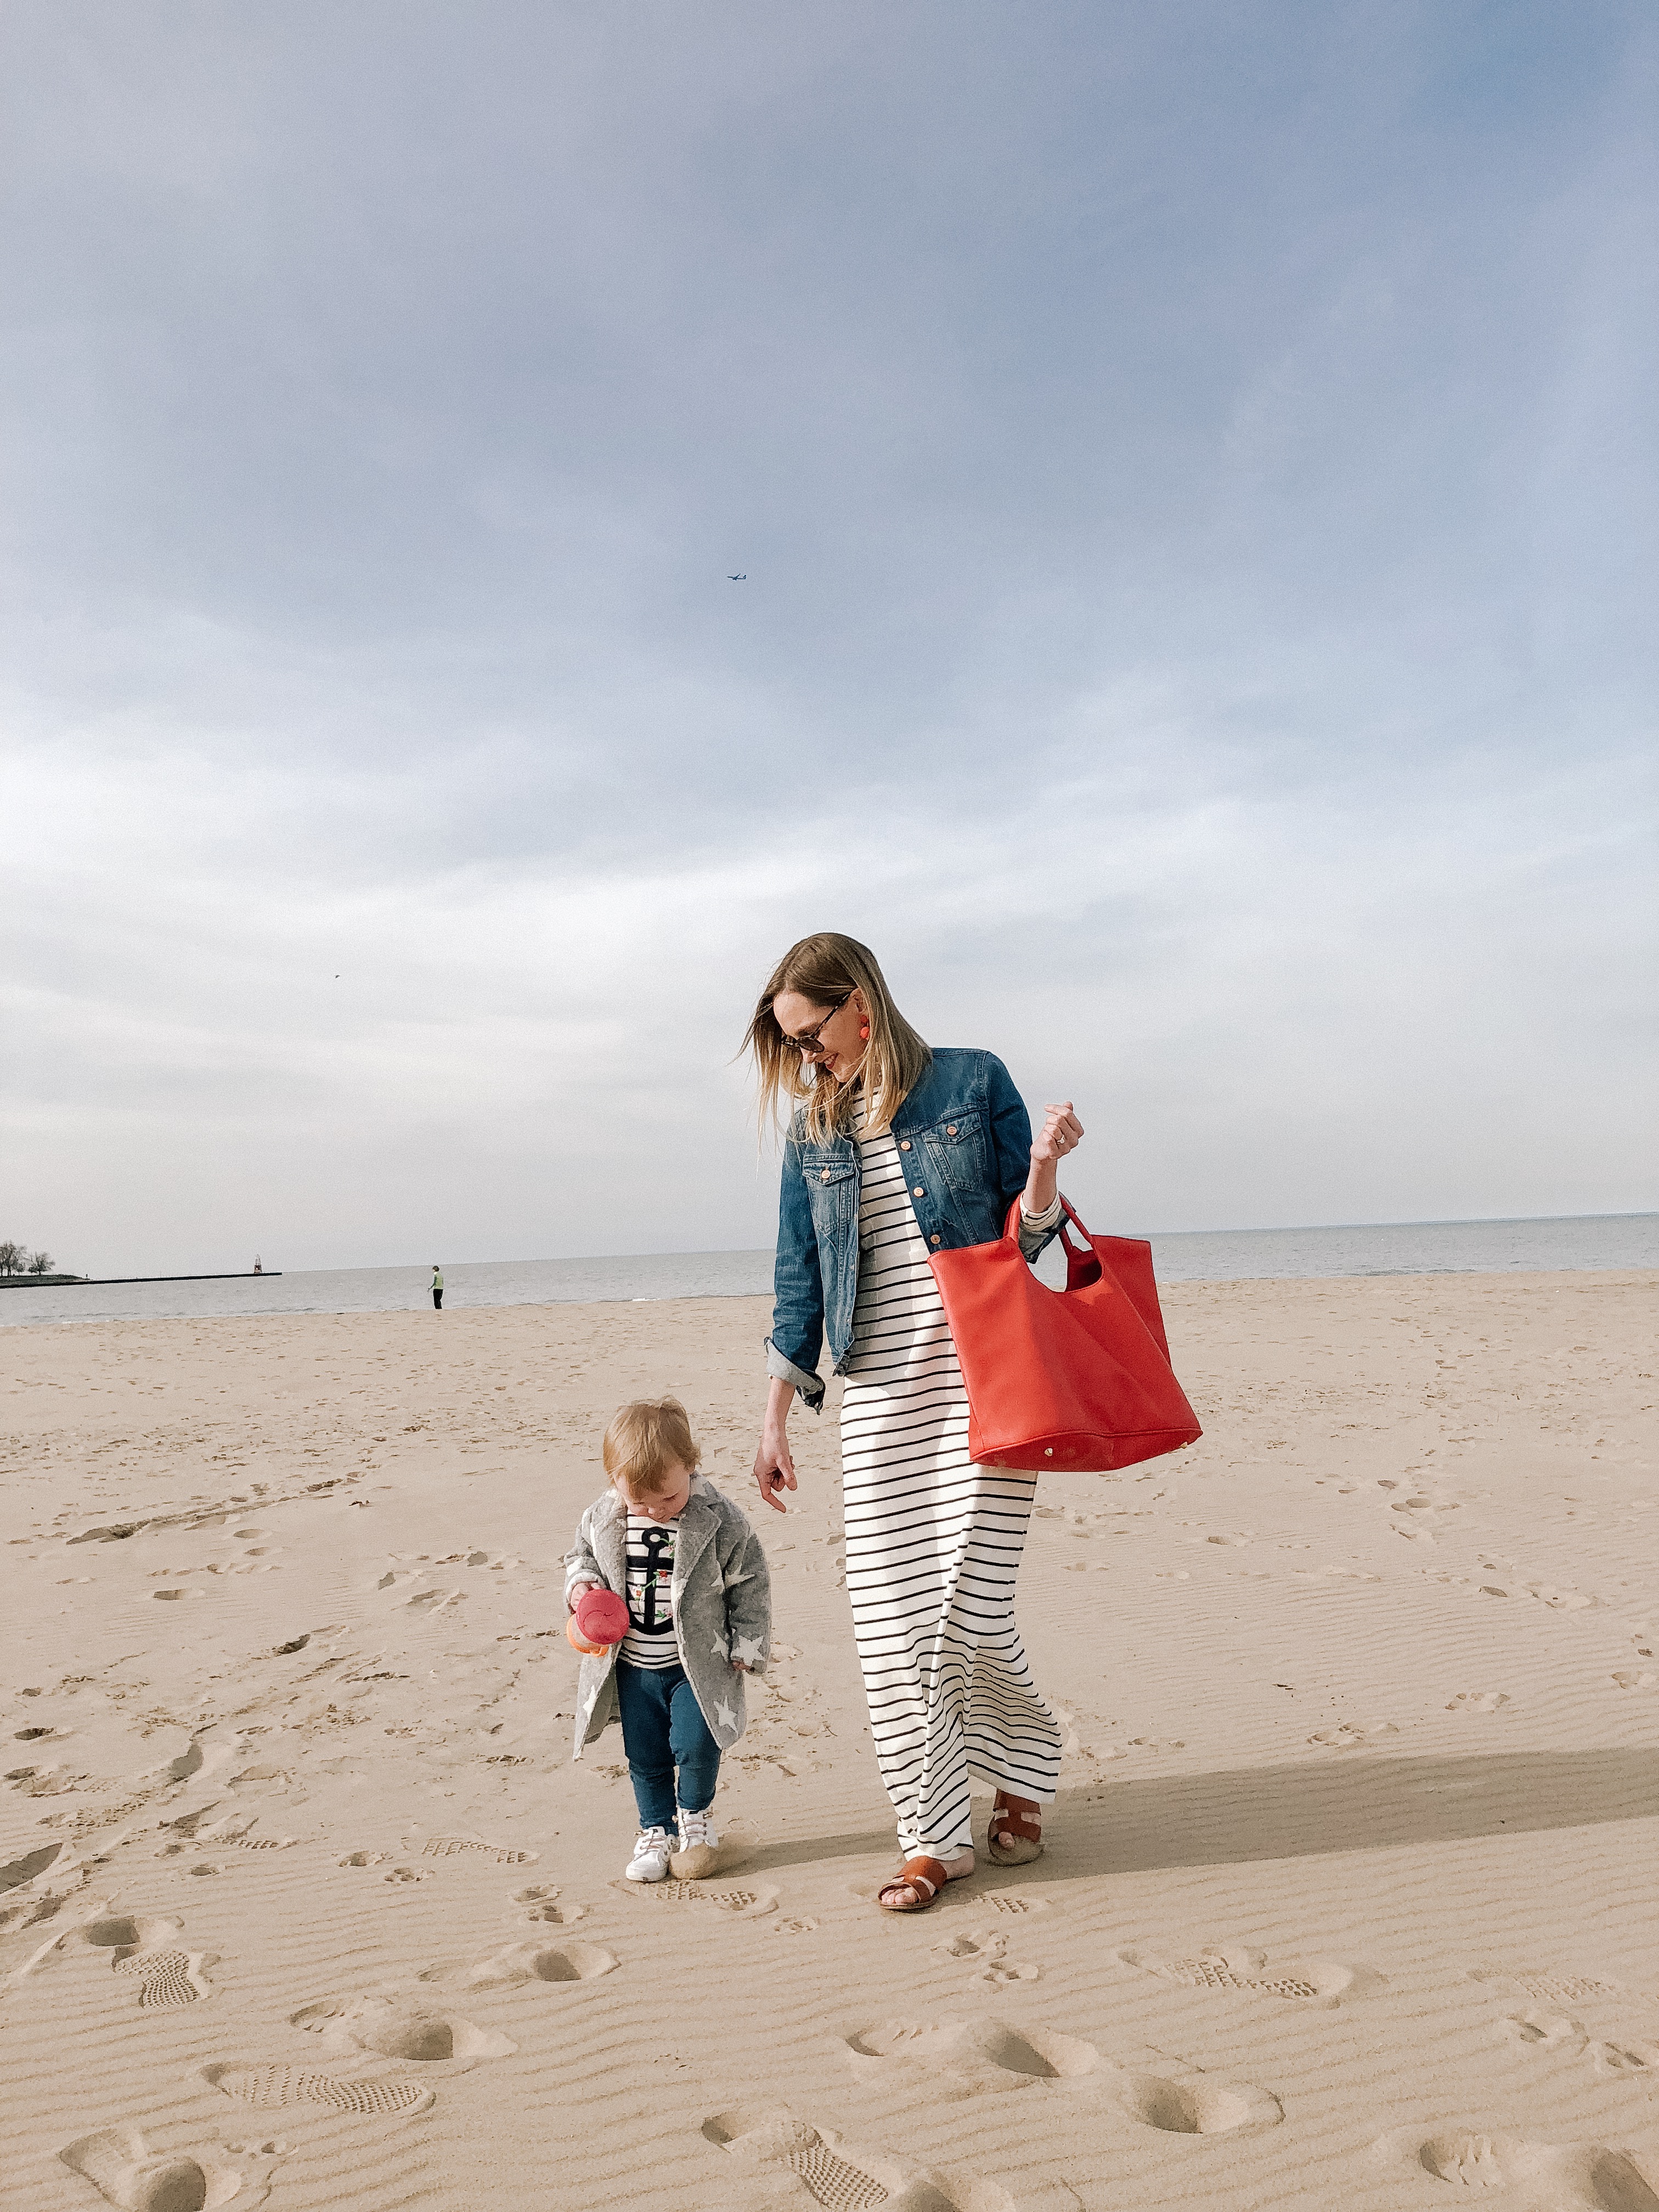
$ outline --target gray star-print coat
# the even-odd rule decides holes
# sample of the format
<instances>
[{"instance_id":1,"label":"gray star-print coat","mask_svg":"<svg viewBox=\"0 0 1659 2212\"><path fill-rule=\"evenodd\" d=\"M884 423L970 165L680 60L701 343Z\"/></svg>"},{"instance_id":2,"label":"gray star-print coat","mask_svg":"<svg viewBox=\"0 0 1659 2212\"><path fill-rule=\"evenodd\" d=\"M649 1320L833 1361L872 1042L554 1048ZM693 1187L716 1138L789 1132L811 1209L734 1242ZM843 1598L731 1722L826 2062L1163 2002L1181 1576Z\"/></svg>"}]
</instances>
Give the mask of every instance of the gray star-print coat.
<instances>
[{"instance_id":1,"label":"gray star-print coat","mask_svg":"<svg viewBox=\"0 0 1659 2212\"><path fill-rule=\"evenodd\" d=\"M672 1588L678 1657L708 1728L723 1752L737 1742L745 1728L744 1676L732 1666L733 1658L763 1672L769 1654L770 1608L769 1570L759 1538L744 1513L700 1474L694 1478L690 1498L678 1519ZM574 1547L566 1555L566 1596L577 1581L599 1582L625 1598L626 1508L614 1489L610 1489L581 1516ZM617 1716L614 1651L582 1656L579 1678L574 1754L577 1759Z\"/></svg>"}]
</instances>

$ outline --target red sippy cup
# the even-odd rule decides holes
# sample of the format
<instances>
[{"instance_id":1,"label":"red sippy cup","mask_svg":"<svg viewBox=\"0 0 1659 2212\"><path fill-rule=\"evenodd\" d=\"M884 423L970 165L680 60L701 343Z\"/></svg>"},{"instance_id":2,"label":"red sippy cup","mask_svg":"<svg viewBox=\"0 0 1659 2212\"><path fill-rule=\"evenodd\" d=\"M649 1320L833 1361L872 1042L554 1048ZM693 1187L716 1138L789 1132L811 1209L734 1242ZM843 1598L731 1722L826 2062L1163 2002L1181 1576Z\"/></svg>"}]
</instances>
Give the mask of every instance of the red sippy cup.
<instances>
[{"instance_id":1,"label":"red sippy cup","mask_svg":"<svg viewBox=\"0 0 1659 2212\"><path fill-rule=\"evenodd\" d=\"M575 1650L589 1656L602 1654L621 1642L629 1632L629 1618L627 1605L621 1596L606 1588L594 1587L585 1591L567 1621L567 1638Z\"/></svg>"}]
</instances>

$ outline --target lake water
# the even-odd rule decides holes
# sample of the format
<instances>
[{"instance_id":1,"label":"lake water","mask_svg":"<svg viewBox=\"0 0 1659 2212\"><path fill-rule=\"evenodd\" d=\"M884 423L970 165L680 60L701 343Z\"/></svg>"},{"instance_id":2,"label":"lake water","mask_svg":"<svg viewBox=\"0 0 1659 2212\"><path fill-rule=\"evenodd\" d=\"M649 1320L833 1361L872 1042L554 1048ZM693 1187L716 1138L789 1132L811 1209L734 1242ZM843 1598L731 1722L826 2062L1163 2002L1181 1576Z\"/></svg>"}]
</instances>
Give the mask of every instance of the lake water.
<instances>
[{"instance_id":1,"label":"lake water","mask_svg":"<svg viewBox=\"0 0 1659 2212\"><path fill-rule=\"evenodd\" d=\"M1151 1232L1156 1270L1161 1281L1659 1267L1659 1213L1531 1219L1161 1234ZM412 1267L284 1273L255 1279L0 1289L0 1326L157 1317L191 1317L411 1310L428 1305L429 1268ZM446 1267L446 1310L560 1302L601 1302L770 1294L772 1253L760 1250L481 1263ZM1041 1272L1053 1279L1053 1249Z\"/></svg>"}]
</instances>

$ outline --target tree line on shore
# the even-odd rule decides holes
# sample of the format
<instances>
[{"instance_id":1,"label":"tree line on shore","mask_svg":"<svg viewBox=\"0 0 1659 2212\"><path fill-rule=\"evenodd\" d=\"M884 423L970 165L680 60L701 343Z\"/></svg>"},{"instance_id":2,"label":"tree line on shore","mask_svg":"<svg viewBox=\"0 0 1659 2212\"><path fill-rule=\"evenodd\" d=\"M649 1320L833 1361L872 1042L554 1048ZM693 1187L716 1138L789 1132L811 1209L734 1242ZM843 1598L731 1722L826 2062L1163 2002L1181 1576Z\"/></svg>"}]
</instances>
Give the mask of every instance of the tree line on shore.
<instances>
[{"instance_id":1,"label":"tree line on shore","mask_svg":"<svg viewBox=\"0 0 1659 2212\"><path fill-rule=\"evenodd\" d=\"M0 1240L0 1276L15 1276L24 1273L42 1276L55 1273L56 1264L52 1255L44 1250L31 1252L14 1240Z\"/></svg>"}]
</instances>

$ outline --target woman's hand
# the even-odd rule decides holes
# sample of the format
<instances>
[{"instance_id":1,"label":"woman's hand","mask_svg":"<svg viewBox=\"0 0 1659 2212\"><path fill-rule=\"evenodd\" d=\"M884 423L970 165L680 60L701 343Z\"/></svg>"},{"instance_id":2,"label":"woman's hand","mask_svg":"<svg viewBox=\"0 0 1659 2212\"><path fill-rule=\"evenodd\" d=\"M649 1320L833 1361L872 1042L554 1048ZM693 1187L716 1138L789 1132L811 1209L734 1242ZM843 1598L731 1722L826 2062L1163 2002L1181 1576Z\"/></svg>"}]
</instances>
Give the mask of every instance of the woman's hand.
<instances>
[{"instance_id":1,"label":"woman's hand","mask_svg":"<svg viewBox=\"0 0 1659 2212\"><path fill-rule=\"evenodd\" d=\"M589 1591L603 1586L590 1579L583 1578L577 1581L572 1584L566 1598L568 1613L573 1613L582 1596Z\"/></svg>"},{"instance_id":2,"label":"woman's hand","mask_svg":"<svg viewBox=\"0 0 1659 2212\"><path fill-rule=\"evenodd\" d=\"M793 1492L798 1486L787 1436L787 1413L795 1395L793 1384L772 1378L761 1441L753 1471L763 1501L780 1512L787 1511L779 1493L784 1487Z\"/></svg>"},{"instance_id":3,"label":"woman's hand","mask_svg":"<svg viewBox=\"0 0 1659 2212\"><path fill-rule=\"evenodd\" d=\"M1079 1145L1085 1133L1073 1110L1072 1101L1046 1104L1044 1127L1031 1146L1030 1173L1022 1206L1026 1214L1043 1212L1052 1204L1056 1194L1059 1162Z\"/></svg>"}]
</instances>

